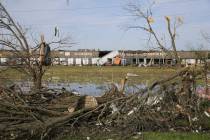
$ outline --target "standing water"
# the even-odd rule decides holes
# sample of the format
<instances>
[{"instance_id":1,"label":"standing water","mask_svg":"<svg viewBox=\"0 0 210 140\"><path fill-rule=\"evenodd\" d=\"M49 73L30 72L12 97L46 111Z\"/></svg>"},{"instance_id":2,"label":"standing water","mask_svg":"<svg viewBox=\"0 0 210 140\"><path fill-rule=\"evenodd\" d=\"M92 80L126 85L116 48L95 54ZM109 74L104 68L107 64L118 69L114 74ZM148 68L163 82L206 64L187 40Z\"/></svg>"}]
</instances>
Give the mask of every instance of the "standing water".
<instances>
[{"instance_id":1,"label":"standing water","mask_svg":"<svg viewBox=\"0 0 210 140\"><path fill-rule=\"evenodd\" d=\"M110 89L111 85L110 83L97 84L93 83L68 83L60 82L58 83L52 82L48 83L43 83L43 86L48 88L51 89L61 89L65 88L66 90L71 92L75 94L84 95L99 96L103 95L106 91ZM126 93L134 93L145 87L145 85L141 84L139 85L126 85L125 92ZM22 89L22 91L26 93L29 92L32 86L32 82L25 82L19 81L15 83ZM118 86L120 85L116 84L117 87L120 87Z\"/></svg>"}]
</instances>

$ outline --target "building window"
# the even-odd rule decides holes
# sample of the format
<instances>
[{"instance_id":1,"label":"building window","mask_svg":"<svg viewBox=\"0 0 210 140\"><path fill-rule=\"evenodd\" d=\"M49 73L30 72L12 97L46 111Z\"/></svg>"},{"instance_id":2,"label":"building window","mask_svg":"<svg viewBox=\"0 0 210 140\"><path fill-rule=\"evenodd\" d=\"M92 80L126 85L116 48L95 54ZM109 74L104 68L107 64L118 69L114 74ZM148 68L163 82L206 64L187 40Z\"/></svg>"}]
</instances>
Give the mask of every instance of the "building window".
<instances>
[{"instance_id":1,"label":"building window","mask_svg":"<svg viewBox=\"0 0 210 140\"><path fill-rule=\"evenodd\" d=\"M133 58L133 64L136 64L137 63L136 58Z\"/></svg>"},{"instance_id":2,"label":"building window","mask_svg":"<svg viewBox=\"0 0 210 140\"><path fill-rule=\"evenodd\" d=\"M142 58L140 58L139 61L139 63L144 63L144 59Z\"/></svg>"}]
</instances>

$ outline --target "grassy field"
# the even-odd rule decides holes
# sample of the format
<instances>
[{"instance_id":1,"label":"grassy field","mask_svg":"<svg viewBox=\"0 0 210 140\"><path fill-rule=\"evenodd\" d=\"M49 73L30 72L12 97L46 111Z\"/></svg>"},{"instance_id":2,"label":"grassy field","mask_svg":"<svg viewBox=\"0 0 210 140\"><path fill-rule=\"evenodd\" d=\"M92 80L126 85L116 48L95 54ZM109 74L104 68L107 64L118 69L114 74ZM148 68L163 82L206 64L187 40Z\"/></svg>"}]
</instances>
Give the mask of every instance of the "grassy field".
<instances>
[{"instance_id":1,"label":"grassy field","mask_svg":"<svg viewBox=\"0 0 210 140\"><path fill-rule=\"evenodd\" d=\"M140 135L133 136L129 138L125 138L128 140L209 140L210 138L210 134L204 133L179 133L161 132L157 133L153 132L147 132ZM68 136L65 137L61 140L87 140L87 137L91 138L89 139L92 140L119 140L123 139L123 137L119 137L113 134L107 135L103 135L99 134L101 135L88 136L76 136L72 137Z\"/></svg>"},{"instance_id":2,"label":"grassy field","mask_svg":"<svg viewBox=\"0 0 210 140\"><path fill-rule=\"evenodd\" d=\"M109 66L104 67L88 66L77 67L61 66L53 66L45 73L44 80L53 81L63 82L67 82L92 83L116 82L118 82L123 78L125 77L127 73L133 73L139 75L139 77L137 77L130 79L131 84L132 83L145 83L149 82L169 76L174 73L175 73L176 70L171 68L157 68L159 67L153 68L149 68L129 67ZM9 70L3 73L3 76L12 79L18 80L22 79L23 80L27 79L27 77L19 72L16 71L12 69Z\"/></svg>"}]
</instances>

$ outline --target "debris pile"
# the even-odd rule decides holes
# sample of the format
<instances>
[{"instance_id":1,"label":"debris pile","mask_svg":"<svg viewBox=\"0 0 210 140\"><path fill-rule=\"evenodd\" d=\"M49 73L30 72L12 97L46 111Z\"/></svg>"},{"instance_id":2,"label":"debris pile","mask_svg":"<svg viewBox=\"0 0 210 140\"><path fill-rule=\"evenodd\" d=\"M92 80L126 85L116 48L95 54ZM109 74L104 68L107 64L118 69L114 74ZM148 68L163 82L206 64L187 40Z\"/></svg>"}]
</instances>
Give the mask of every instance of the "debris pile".
<instances>
[{"instance_id":1,"label":"debris pile","mask_svg":"<svg viewBox=\"0 0 210 140\"><path fill-rule=\"evenodd\" d=\"M43 90L36 93L22 94L20 89L19 91L1 87L0 94L0 139L52 139L56 134L68 132L74 128L80 128L84 127L101 129L105 131L115 129L128 132L153 131L197 131L210 131L210 103L208 99L200 97L196 93L196 79L202 77L202 71L189 68L186 68L171 76L166 79L154 82L151 86L141 90L137 93L129 95L124 95L117 87L113 85L112 89L100 97L74 95L66 91Z\"/></svg>"}]
</instances>

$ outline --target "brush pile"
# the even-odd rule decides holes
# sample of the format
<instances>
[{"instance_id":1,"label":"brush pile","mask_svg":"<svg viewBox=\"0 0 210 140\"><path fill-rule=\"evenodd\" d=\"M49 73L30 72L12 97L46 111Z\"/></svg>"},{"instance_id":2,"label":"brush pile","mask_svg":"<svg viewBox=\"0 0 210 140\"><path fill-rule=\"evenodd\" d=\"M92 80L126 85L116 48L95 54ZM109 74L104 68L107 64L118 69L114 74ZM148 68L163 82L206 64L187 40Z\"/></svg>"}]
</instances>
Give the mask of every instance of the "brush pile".
<instances>
[{"instance_id":1,"label":"brush pile","mask_svg":"<svg viewBox=\"0 0 210 140\"><path fill-rule=\"evenodd\" d=\"M188 131L210 131L210 114L209 110L210 104L209 99L201 98L196 94L196 82L197 78L202 78L202 71L189 68L185 68L174 75L170 76L166 79L154 82L151 86L141 90L137 93L129 95L125 95L118 90L116 86L114 86L101 97L83 96L74 95L66 91L43 90L38 92L23 94L20 90L8 88L0 87L0 139L52 139L58 135L69 131L73 129L83 127L94 128L104 130L110 130L114 129L128 132L151 131L177 131L181 130Z\"/></svg>"}]
</instances>

